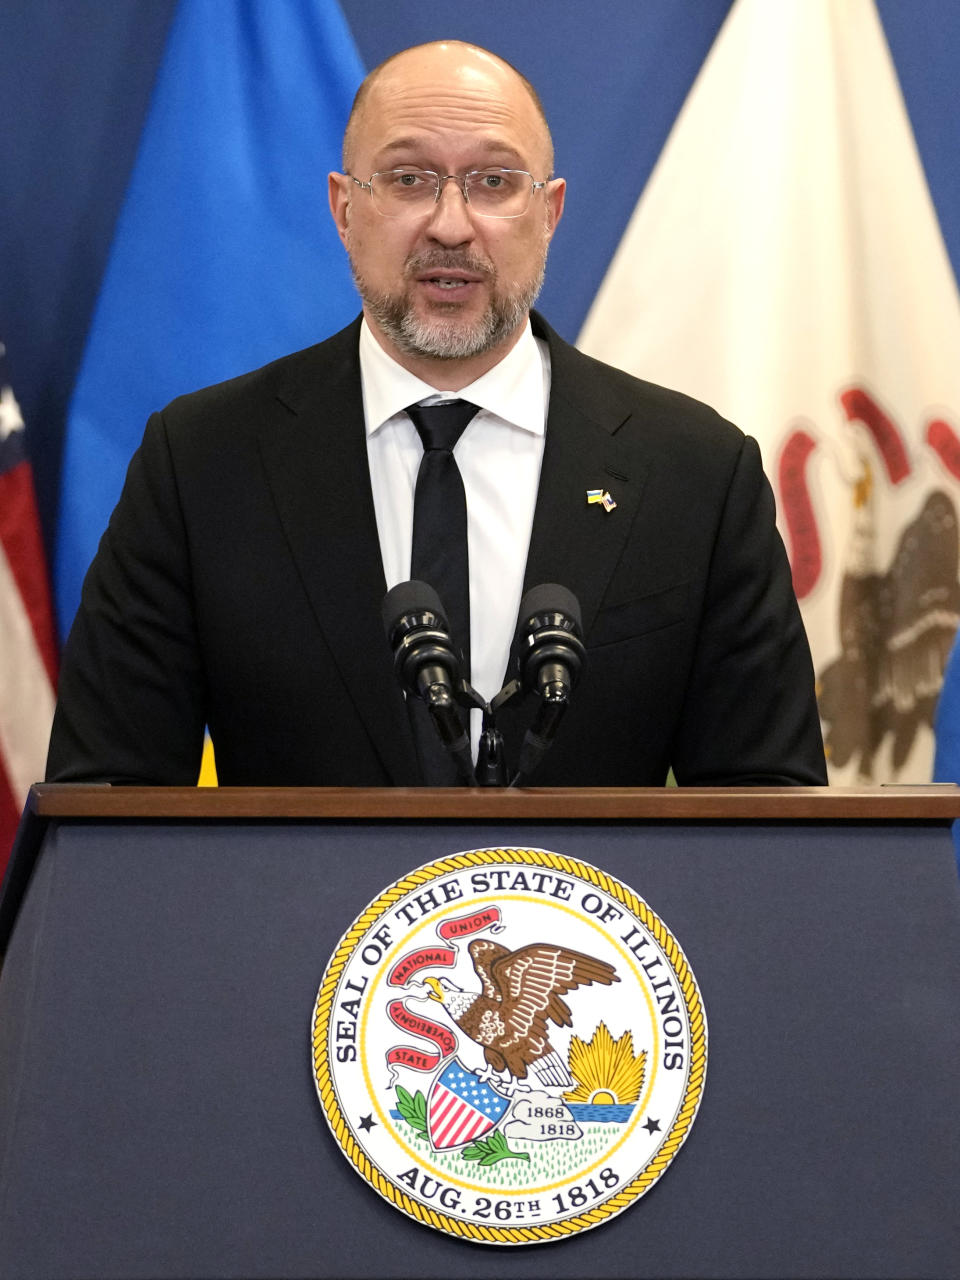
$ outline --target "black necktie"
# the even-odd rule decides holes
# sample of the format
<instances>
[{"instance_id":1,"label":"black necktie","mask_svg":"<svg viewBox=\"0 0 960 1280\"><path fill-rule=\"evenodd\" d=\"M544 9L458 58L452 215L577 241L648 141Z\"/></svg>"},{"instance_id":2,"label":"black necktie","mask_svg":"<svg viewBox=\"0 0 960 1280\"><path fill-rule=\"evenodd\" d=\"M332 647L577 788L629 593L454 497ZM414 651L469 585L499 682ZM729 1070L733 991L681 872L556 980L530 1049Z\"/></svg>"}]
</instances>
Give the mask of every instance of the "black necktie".
<instances>
[{"instance_id":1,"label":"black necktie","mask_svg":"<svg viewBox=\"0 0 960 1280\"><path fill-rule=\"evenodd\" d=\"M424 581L434 588L446 610L452 639L464 656L463 678L469 679L470 621L469 600L469 572L466 499L462 478L452 451L466 426L478 411L478 407L461 399L432 405L413 405L406 410L415 426L424 448L416 480L411 561L411 578Z\"/></svg>"},{"instance_id":2,"label":"black necktie","mask_svg":"<svg viewBox=\"0 0 960 1280\"><path fill-rule=\"evenodd\" d=\"M462 676L469 680L470 646L469 573L466 499L462 478L452 451L468 423L478 411L478 407L461 399L432 405L412 405L406 411L416 427L424 449L416 480L410 577L427 583L435 589L444 607L453 643L463 654ZM424 705L416 698L407 701L426 785L455 785L458 779L455 764L443 749Z\"/></svg>"}]
</instances>

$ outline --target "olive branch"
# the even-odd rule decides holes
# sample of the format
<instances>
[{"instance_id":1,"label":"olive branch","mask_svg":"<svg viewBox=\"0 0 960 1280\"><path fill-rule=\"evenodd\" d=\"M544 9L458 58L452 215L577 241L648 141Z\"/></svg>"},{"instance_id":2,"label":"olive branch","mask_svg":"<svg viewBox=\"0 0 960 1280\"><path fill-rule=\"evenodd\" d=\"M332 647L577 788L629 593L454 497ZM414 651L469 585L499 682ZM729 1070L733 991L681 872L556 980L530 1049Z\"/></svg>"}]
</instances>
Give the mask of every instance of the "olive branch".
<instances>
[{"instance_id":1,"label":"olive branch","mask_svg":"<svg viewBox=\"0 0 960 1280\"><path fill-rule=\"evenodd\" d=\"M501 1132L495 1130L486 1137L478 1139L463 1149L461 1154L464 1160L477 1161L480 1166L487 1166L492 1165L504 1159L530 1160L529 1153L511 1151L505 1137Z\"/></svg>"},{"instance_id":2,"label":"olive branch","mask_svg":"<svg viewBox=\"0 0 960 1280\"><path fill-rule=\"evenodd\" d=\"M398 1085L396 1089L398 1108L402 1117L411 1127L419 1137L426 1138L427 1134L427 1119L426 1098L422 1091L418 1091L414 1096L402 1086Z\"/></svg>"}]
</instances>

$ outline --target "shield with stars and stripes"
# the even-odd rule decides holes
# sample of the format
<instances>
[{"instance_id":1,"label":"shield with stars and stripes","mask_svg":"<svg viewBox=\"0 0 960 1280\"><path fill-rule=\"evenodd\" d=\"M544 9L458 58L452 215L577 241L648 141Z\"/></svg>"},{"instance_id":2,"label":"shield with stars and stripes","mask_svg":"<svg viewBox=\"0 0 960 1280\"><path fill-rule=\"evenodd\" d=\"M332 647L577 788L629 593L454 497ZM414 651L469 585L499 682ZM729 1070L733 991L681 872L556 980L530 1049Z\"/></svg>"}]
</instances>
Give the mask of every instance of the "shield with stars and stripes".
<instances>
[{"instance_id":1,"label":"shield with stars and stripes","mask_svg":"<svg viewBox=\"0 0 960 1280\"><path fill-rule=\"evenodd\" d=\"M455 1057L434 1080L427 1102L427 1116L428 1134L433 1149L438 1151L460 1146L481 1137L495 1127L505 1114L510 1104L510 1099L482 1080Z\"/></svg>"}]
</instances>

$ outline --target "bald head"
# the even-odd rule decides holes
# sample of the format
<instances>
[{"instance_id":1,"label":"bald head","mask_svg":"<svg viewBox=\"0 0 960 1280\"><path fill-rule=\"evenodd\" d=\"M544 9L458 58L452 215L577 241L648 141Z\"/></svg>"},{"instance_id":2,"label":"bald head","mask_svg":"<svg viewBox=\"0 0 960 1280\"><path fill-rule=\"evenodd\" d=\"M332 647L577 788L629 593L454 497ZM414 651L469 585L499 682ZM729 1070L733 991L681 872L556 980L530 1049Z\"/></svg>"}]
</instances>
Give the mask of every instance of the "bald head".
<instances>
[{"instance_id":1,"label":"bald head","mask_svg":"<svg viewBox=\"0 0 960 1280\"><path fill-rule=\"evenodd\" d=\"M416 88L428 96L434 88L441 97L446 87L458 86L475 100L477 114L482 116L485 107L512 100L528 110L531 151L538 156L540 172L535 175L539 180L552 175L554 159L552 140L542 104L532 84L506 60L480 47L456 40L430 42L398 52L381 63L368 74L357 91L345 131L343 143L343 169L353 174L362 139L373 118L397 94Z\"/></svg>"}]
</instances>

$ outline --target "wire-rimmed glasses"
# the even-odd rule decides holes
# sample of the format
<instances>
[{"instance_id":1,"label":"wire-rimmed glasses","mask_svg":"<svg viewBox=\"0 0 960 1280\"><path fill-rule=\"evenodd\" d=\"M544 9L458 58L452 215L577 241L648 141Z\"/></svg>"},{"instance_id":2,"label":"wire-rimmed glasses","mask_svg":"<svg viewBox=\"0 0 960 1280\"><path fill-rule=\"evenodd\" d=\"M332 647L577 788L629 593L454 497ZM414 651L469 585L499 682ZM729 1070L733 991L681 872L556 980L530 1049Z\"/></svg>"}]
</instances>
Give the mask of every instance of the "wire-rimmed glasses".
<instances>
[{"instance_id":1,"label":"wire-rimmed glasses","mask_svg":"<svg viewBox=\"0 0 960 1280\"><path fill-rule=\"evenodd\" d=\"M358 186L370 191L374 206L379 213L388 217L418 216L429 212L439 200L445 183L452 180L460 189L466 202L475 213L482 217L507 219L521 217L529 208L534 192L545 187L548 182L535 180L527 170L492 168L470 171L461 177L454 174L439 175L436 171L407 167L375 172L366 183L348 174Z\"/></svg>"}]
</instances>

